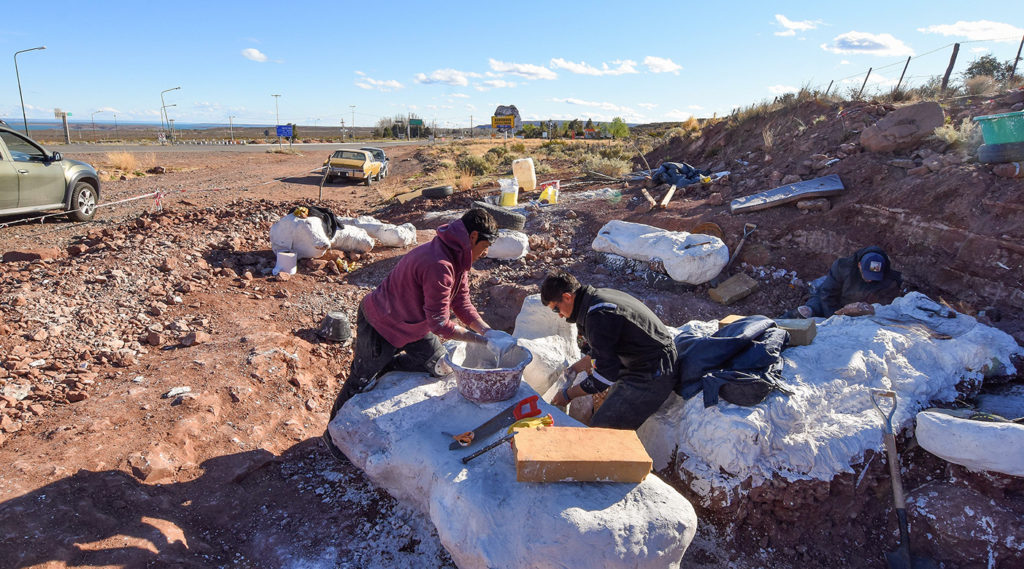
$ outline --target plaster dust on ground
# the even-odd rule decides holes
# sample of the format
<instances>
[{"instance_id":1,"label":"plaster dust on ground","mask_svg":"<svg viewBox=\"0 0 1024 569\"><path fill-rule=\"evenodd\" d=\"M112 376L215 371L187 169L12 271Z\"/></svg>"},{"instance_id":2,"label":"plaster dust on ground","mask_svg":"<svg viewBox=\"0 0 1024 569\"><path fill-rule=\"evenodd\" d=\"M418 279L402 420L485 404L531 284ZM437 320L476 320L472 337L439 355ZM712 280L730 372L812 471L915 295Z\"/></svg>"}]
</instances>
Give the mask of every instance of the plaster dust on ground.
<instances>
[{"instance_id":1,"label":"plaster dust on ground","mask_svg":"<svg viewBox=\"0 0 1024 569\"><path fill-rule=\"evenodd\" d=\"M156 154L166 173L104 182L103 203L154 193L162 194L100 209L96 221L85 225L55 220L0 228L4 252L40 253L0 263L0 363L4 365L0 454L0 567L252 566L257 567L455 567L429 520L373 485L353 464L334 461L320 442L334 397L347 374L352 348L320 340L316 329L327 311L340 310L354 323L359 300L388 274L408 248L376 248L364 255L349 255L350 273L325 260L302 260L295 276L271 275L276 261L267 236L271 225L299 204L323 205L343 217L370 215L385 223L416 225L418 243L429 241L437 227L499 189L492 179L445 198L383 201L394 194L438 183L429 145L391 147L390 177L372 186L329 184L318 199L323 152L294 154L254 152L170 152ZM523 300L551 268L566 267L591 285L619 288L641 299L671 327L738 314L777 315L800 302L806 282L825 273L832 258L878 241L889 248L912 287L1022 339L1018 286L1005 271L992 272L993 286L980 287L981 251L1020 241L1020 204L1019 182L994 178L985 165L949 161L944 170L910 176L883 156L848 147L836 165L851 192L834 199L831 211L803 214L794 208L777 208L740 216L728 214L728 199L779 185L776 175L790 168L809 178L819 172L803 162L810 149L848 144L843 125L811 120L832 110L817 107L798 110L812 127L780 142L770 157L738 136L727 145L714 125L696 141L675 140L645 155L655 168L659 160L691 161L699 167L734 171L711 185L681 189L664 209L645 210L636 184L577 178L580 168L560 162L538 180L563 179L558 206L527 206L531 253L516 261L481 259L471 275L472 298L490 324L510 332ZM858 478L838 477L831 489L773 486L732 512L747 525L734 526L698 508L698 533L683 559L683 567L831 567L840 548L849 567L880 567L881 553L897 544L887 476L881 459L869 452ZM721 226L725 245L734 250L746 221L759 226L730 270L747 274L758 281L759 291L727 307L709 300L706 285L681 285L636 265L616 265L590 248L599 229L613 219L681 231L711 220ZM904 452L909 490L946 474L946 465L918 447ZM922 244L953 232L973 250L957 255L954 270L939 272L943 259ZM949 203L957 212L934 214L922 196ZM610 186L622 199L573 197ZM685 494L686 484L668 469L657 474ZM82 153L67 156L101 164L102 153ZM884 233L864 219L867 210L884 223ZM966 214L977 214L986 223L966 224ZM929 142L929 157L947 150ZM862 112L884 114L880 104Z\"/></svg>"}]
</instances>

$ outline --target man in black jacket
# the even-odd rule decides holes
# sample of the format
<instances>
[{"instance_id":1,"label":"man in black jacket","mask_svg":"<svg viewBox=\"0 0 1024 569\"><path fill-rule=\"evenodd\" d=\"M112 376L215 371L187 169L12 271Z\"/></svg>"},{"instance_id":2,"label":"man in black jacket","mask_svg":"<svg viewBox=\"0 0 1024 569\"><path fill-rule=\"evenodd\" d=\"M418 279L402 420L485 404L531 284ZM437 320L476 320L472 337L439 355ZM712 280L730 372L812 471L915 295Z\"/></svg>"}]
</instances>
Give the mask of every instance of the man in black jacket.
<instances>
[{"instance_id":1,"label":"man in black jacket","mask_svg":"<svg viewBox=\"0 0 1024 569\"><path fill-rule=\"evenodd\" d=\"M676 350L672 333L650 309L637 299L626 293L612 289L600 289L580 284L576 278L564 271L557 271L548 275L541 286L541 300L550 309L577 326L589 345L592 368L587 378L577 385L569 385L556 395L551 403L557 406L567 405L572 398L608 391L605 400L593 416L590 426L635 430L660 407L673 390L675 383L673 368L676 358Z\"/></svg>"},{"instance_id":2,"label":"man in black jacket","mask_svg":"<svg viewBox=\"0 0 1024 569\"><path fill-rule=\"evenodd\" d=\"M836 313L854 316L873 313L870 303L887 304L902 294L902 274L893 269L891 260L883 249L877 246L870 246L861 249L852 255L838 259L833 263L824 281L803 305L785 313L782 317L795 318L829 317Z\"/></svg>"}]
</instances>

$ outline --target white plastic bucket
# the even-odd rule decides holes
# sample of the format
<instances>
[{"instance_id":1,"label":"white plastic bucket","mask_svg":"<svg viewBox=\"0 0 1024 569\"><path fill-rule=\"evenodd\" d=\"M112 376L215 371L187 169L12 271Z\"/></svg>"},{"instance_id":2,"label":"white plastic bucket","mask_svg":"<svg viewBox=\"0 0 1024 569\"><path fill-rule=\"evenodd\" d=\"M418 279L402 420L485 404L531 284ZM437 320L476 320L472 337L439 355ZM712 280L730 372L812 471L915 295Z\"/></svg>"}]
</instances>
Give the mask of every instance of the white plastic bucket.
<instances>
[{"instance_id":1,"label":"white plastic bucket","mask_svg":"<svg viewBox=\"0 0 1024 569\"><path fill-rule=\"evenodd\" d=\"M512 171L520 186L524 191L531 192L535 190L537 186L536 176L534 163L532 158L525 158L513 160L512 165Z\"/></svg>"}]
</instances>

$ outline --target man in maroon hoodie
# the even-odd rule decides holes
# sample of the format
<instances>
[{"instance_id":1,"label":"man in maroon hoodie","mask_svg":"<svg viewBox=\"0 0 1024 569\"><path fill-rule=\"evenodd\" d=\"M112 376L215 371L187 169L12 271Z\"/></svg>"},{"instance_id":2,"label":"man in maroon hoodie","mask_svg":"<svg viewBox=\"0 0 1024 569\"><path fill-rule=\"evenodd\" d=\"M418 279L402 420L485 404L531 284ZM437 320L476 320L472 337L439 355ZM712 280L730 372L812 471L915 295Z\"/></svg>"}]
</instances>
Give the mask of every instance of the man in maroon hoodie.
<instances>
[{"instance_id":1,"label":"man in maroon hoodie","mask_svg":"<svg viewBox=\"0 0 1024 569\"><path fill-rule=\"evenodd\" d=\"M484 343L493 336L508 334L492 330L481 317L470 300L468 278L472 263L486 255L489 245L497 238L497 228L493 217L483 209L471 209L458 220L438 228L436 237L406 254L378 287L364 298L358 311L354 356L349 376L331 409L331 419L351 396L374 387L377 378L388 371L423 371L439 377L438 362L446 354L439 338ZM451 313L455 314L465 327L451 321Z\"/></svg>"}]
</instances>

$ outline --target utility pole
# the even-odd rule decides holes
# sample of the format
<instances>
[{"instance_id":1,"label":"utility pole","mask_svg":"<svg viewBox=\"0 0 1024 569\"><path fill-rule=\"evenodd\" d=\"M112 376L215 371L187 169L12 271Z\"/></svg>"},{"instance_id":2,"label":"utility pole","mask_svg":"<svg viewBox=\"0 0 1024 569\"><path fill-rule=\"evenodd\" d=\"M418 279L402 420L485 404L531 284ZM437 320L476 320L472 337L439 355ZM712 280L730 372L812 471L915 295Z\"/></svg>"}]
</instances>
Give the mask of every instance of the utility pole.
<instances>
[{"instance_id":1,"label":"utility pole","mask_svg":"<svg viewBox=\"0 0 1024 569\"><path fill-rule=\"evenodd\" d=\"M355 128L356 124L354 118L354 109L357 107L354 105L349 105L352 110L352 116L351 127L353 130L353 134L352 138L354 139L355 135Z\"/></svg>"},{"instance_id":2,"label":"utility pole","mask_svg":"<svg viewBox=\"0 0 1024 569\"><path fill-rule=\"evenodd\" d=\"M345 138L345 128L344 119L342 118L340 122L341 122L341 128L342 142L344 142Z\"/></svg>"},{"instance_id":3,"label":"utility pole","mask_svg":"<svg viewBox=\"0 0 1024 569\"><path fill-rule=\"evenodd\" d=\"M470 131L470 138L473 138L473 115L471 115L470 118L469 133Z\"/></svg>"},{"instance_id":4,"label":"utility pole","mask_svg":"<svg viewBox=\"0 0 1024 569\"><path fill-rule=\"evenodd\" d=\"M233 145L235 141L233 135L233 126L232 119L236 117L233 116L229 116L229 126L230 138Z\"/></svg>"},{"instance_id":5,"label":"utility pole","mask_svg":"<svg viewBox=\"0 0 1024 569\"><path fill-rule=\"evenodd\" d=\"M279 118L279 110L278 103L280 95L278 94L271 94L275 99L275 134L277 134L277 129L280 123ZM278 143L280 149L281 143L280 136L278 136Z\"/></svg>"}]
</instances>

